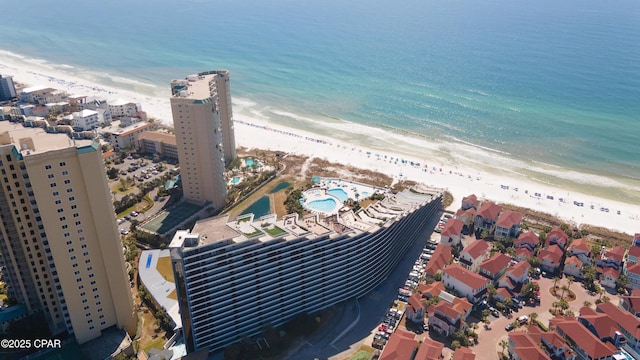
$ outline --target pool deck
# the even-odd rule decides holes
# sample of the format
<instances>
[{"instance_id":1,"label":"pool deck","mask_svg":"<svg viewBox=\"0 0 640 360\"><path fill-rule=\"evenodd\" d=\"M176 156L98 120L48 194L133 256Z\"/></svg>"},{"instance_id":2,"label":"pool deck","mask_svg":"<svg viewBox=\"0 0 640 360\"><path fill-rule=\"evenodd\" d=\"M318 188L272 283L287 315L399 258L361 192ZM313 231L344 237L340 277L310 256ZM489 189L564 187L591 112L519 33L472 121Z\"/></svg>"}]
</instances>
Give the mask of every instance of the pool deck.
<instances>
[{"instance_id":1,"label":"pool deck","mask_svg":"<svg viewBox=\"0 0 640 360\"><path fill-rule=\"evenodd\" d=\"M140 256L138 267L140 280L150 294L154 299L165 311L169 315L176 326L181 326L182 324L177 300L166 297L175 290L175 283L166 281L156 269L159 257L169 257L171 252L167 249L163 250L155 249L153 250L143 250ZM151 261L148 260L151 255Z\"/></svg>"},{"instance_id":2,"label":"pool deck","mask_svg":"<svg viewBox=\"0 0 640 360\"><path fill-rule=\"evenodd\" d=\"M314 214L318 214L327 216L332 214L336 214L343 206L345 199L340 198L346 194L347 199L362 200L375 193L388 193L387 189L378 188L368 185L340 179L330 178L321 178L319 182L312 188L303 193L304 198L302 204L306 210ZM333 199L338 203L333 209L329 210L319 209L308 204L314 201L322 201L330 198Z\"/></svg>"}]
</instances>

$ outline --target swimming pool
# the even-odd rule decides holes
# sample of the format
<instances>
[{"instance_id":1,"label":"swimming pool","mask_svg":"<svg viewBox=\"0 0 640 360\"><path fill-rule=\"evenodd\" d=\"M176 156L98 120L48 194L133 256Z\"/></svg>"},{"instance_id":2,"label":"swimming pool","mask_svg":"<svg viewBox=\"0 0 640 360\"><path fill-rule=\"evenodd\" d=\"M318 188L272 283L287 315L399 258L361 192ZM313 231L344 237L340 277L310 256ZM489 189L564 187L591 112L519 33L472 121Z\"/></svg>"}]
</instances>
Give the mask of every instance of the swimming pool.
<instances>
[{"instance_id":1,"label":"swimming pool","mask_svg":"<svg viewBox=\"0 0 640 360\"><path fill-rule=\"evenodd\" d=\"M149 254L147 260L145 268L150 268L152 260L152 254Z\"/></svg>"},{"instance_id":2,"label":"swimming pool","mask_svg":"<svg viewBox=\"0 0 640 360\"><path fill-rule=\"evenodd\" d=\"M240 181L240 177L236 176L235 178L234 176L230 182L232 185L235 185L239 183Z\"/></svg>"},{"instance_id":3,"label":"swimming pool","mask_svg":"<svg viewBox=\"0 0 640 360\"><path fill-rule=\"evenodd\" d=\"M344 202L348 200L348 195L346 191L340 188L334 188L327 190L327 193L336 197L341 201Z\"/></svg>"},{"instance_id":4,"label":"swimming pool","mask_svg":"<svg viewBox=\"0 0 640 360\"><path fill-rule=\"evenodd\" d=\"M254 161L253 158L249 158L251 157L247 158L246 157L245 162L246 166L252 167L254 165Z\"/></svg>"},{"instance_id":5,"label":"swimming pool","mask_svg":"<svg viewBox=\"0 0 640 360\"><path fill-rule=\"evenodd\" d=\"M338 205L336 201L332 198L328 198L326 199L318 200L314 200L306 203L306 206L314 210L320 211L328 213L333 212L337 205Z\"/></svg>"}]
</instances>

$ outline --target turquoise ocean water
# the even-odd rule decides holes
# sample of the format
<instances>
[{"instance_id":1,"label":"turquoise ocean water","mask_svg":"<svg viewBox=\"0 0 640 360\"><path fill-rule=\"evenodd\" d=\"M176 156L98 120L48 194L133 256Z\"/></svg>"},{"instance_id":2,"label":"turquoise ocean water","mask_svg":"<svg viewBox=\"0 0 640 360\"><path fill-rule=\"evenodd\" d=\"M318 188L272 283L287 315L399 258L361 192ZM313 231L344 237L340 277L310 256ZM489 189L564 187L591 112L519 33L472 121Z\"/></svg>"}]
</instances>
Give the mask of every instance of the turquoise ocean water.
<instances>
[{"instance_id":1,"label":"turquoise ocean water","mask_svg":"<svg viewBox=\"0 0 640 360\"><path fill-rule=\"evenodd\" d=\"M640 198L640 4L635 0L594 1L456 0L372 0L368 1L222 0L218 1L116 0L96 4L84 1L27 0L11 3L11 9L0 22L0 49L57 64L66 64L68 72L107 85L123 87L158 96L168 96L168 81L207 69L226 68L231 71L233 98L247 100L237 109L280 123L332 135L332 129L305 123L304 118L328 123L348 121L423 136L430 140L451 144L445 152L455 151L455 144L474 145L478 150L517 160L515 172L542 181L578 187L587 186L597 173L599 185L616 182L605 195L623 200Z\"/></svg>"}]
</instances>

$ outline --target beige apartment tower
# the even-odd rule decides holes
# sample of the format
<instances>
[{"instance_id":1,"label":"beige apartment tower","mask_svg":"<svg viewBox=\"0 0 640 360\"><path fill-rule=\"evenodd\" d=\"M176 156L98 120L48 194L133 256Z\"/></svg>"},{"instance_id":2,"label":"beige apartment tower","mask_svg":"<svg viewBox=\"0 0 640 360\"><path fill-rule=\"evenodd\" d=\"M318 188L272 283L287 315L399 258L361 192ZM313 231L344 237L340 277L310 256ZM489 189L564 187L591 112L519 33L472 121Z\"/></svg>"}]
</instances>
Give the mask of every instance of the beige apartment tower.
<instances>
[{"instance_id":1,"label":"beige apartment tower","mask_svg":"<svg viewBox=\"0 0 640 360\"><path fill-rule=\"evenodd\" d=\"M183 191L185 197L187 201L198 204L211 203L217 209L224 207L227 191L226 184L224 180L224 166L236 157L235 141L229 87L229 75L227 70L219 70L190 75L185 79L171 81L172 92L171 105L179 160Z\"/></svg>"},{"instance_id":2,"label":"beige apartment tower","mask_svg":"<svg viewBox=\"0 0 640 360\"><path fill-rule=\"evenodd\" d=\"M128 276L126 272L120 237L118 233L112 204L98 142L89 140L73 140L65 134L49 134L40 128L28 128L6 121L0 121L0 179L2 186L0 194L0 263L12 297L32 312L42 312L53 335L65 332L73 333L80 344L100 336L103 330L112 326L123 328L130 334L136 333L136 320Z\"/></svg>"}]
</instances>

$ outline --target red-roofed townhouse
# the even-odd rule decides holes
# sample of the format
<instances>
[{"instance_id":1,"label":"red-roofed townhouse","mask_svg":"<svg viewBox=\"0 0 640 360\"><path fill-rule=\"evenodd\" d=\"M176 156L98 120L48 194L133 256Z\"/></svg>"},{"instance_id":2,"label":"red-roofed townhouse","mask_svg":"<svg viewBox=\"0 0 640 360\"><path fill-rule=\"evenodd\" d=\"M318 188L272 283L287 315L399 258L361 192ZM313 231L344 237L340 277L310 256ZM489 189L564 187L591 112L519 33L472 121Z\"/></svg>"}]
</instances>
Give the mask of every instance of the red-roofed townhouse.
<instances>
[{"instance_id":1,"label":"red-roofed townhouse","mask_svg":"<svg viewBox=\"0 0 640 360\"><path fill-rule=\"evenodd\" d=\"M632 264L627 263L625 267L625 271L624 271L628 278L628 282L629 286L633 289L640 289L640 264L634 263L630 263ZM640 308L637 309L640 310Z\"/></svg>"},{"instance_id":2,"label":"red-roofed townhouse","mask_svg":"<svg viewBox=\"0 0 640 360\"><path fill-rule=\"evenodd\" d=\"M580 239L576 239L572 241L568 248L569 256L574 256L578 257L583 264L587 265L591 263L591 248L588 243L587 239L581 238Z\"/></svg>"},{"instance_id":3,"label":"red-roofed townhouse","mask_svg":"<svg viewBox=\"0 0 640 360\"><path fill-rule=\"evenodd\" d=\"M516 255L515 260L522 261L534 256L535 250L539 243L539 237L535 232L531 231L527 231L520 234L517 239L514 240L513 246L516 250Z\"/></svg>"},{"instance_id":4,"label":"red-roofed townhouse","mask_svg":"<svg viewBox=\"0 0 640 360\"><path fill-rule=\"evenodd\" d=\"M581 278L582 276L582 272L583 262L576 256L569 256L565 261L564 269L563 270L564 274L572 276L575 278Z\"/></svg>"},{"instance_id":5,"label":"red-roofed townhouse","mask_svg":"<svg viewBox=\"0 0 640 360\"><path fill-rule=\"evenodd\" d=\"M621 297L619 306L623 309L628 311L633 314L637 317L640 316L640 289L632 289L630 295Z\"/></svg>"},{"instance_id":6,"label":"red-roofed townhouse","mask_svg":"<svg viewBox=\"0 0 640 360\"><path fill-rule=\"evenodd\" d=\"M107 151L102 154L102 157L105 162L110 161L112 161L118 158L118 154L114 151Z\"/></svg>"},{"instance_id":7,"label":"red-roofed townhouse","mask_svg":"<svg viewBox=\"0 0 640 360\"><path fill-rule=\"evenodd\" d=\"M627 262L630 263L639 263L640 261L640 246L632 246L629 250L627 258Z\"/></svg>"},{"instance_id":8,"label":"red-roofed townhouse","mask_svg":"<svg viewBox=\"0 0 640 360\"><path fill-rule=\"evenodd\" d=\"M529 277L529 270L531 266L528 261L521 261L513 266L509 267L502 278L510 279L512 283L521 285L525 283ZM499 280L502 281L502 279Z\"/></svg>"},{"instance_id":9,"label":"red-roofed townhouse","mask_svg":"<svg viewBox=\"0 0 640 360\"><path fill-rule=\"evenodd\" d=\"M508 341L509 345L508 350L511 359L518 360L551 360L551 358L539 347L538 342L533 339L526 331L516 331L508 334Z\"/></svg>"},{"instance_id":10,"label":"red-roofed townhouse","mask_svg":"<svg viewBox=\"0 0 640 360\"><path fill-rule=\"evenodd\" d=\"M412 294L408 299L406 309L406 313L407 319L417 324L424 324L424 318L425 314L424 310L424 306L421 301L422 296L418 294Z\"/></svg>"},{"instance_id":11,"label":"red-roofed townhouse","mask_svg":"<svg viewBox=\"0 0 640 360\"><path fill-rule=\"evenodd\" d=\"M429 338L425 338L423 342L420 346L414 360L425 360L442 359L444 358L443 354L444 344L436 341Z\"/></svg>"},{"instance_id":12,"label":"red-roofed townhouse","mask_svg":"<svg viewBox=\"0 0 640 360\"><path fill-rule=\"evenodd\" d=\"M467 210L472 208L477 210L480 203L480 202L475 194L472 194L462 199L461 208L463 210Z\"/></svg>"},{"instance_id":13,"label":"red-roofed townhouse","mask_svg":"<svg viewBox=\"0 0 640 360\"><path fill-rule=\"evenodd\" d=\"M421 293L422 298L430 299L434 297L439 295L442 291L445 291L445 287L443 283L438 281L427 284L419 284L417 288L418 292Z\"/></svg>"},{"instance_id":14,"label":"red-roofed townhouse","mask_svg":"<svg viewBox=\"0 0 640 360\"><path fill-rule=\"evenodd\" d=\"M504 237L507 238L514 238L518 236L520 231L520 227L523 219L523 214L517 211L505 210L500 215L496 223L495 232L495 237L498 238Z\"/></svg>"},{"instance_id":15,"label":"red-roofed townhouse","mask_svg":"<svg viewBox=\"0 0 640 360\"><path fill-rule=\"evenodd\" d=\"M551 272L555 272L559 268L564 252L560 246L552 245L547 248L543 249L539 251L538 256L541 262L541 267L546 271Z\"/></svg>"},{"instance_id":16,"label":"red-roofed townhouse","mask_svg":"<svg viewBox=\"0 0 640 360\"><path fill-rule=\"evenodd\" d=\"M486 230L489 234L493 234L495 229L496 222L502 209L502 207L490 201L485 201L478 210L476 214L475 224L475 228L481 230Z\"/></svg>"},{"instance_id":17,"label":"red-roofed townhouse","mask_svg":"<svg viewBox=\"0 0 640 360\"><path fill-rule=\"evenodd\" d=\"M605 342L610 342L618 347L622 345L625 341L624 337L621 336L618 325L611 317L604 313L599 312L589 307L584 307L579 310L580 315L578 319L583 326L584 326L602 341Z\"/></svg>"},{"instance_id":18,"label":"red-roofed townhouse","mask_svg":"<svg viewBox=\"0 0 640 360\"><path fill-rule=\"evenodd\" d=\"M475 360L476 356L471 349L464 347L460 347L455 350L453 356L451 360Z\"/></svg>"},{"instance_id":19,"label":"red-roofed townhouse","mask_svg":"<svg viewBox=\"0 0 640 360\"><path fill-rule=\"evenodd\" d=\"M462 221L454 218L449 218L441 232L441 239L440 243L443 245L452 246L458 246L461 242L462 231L464 224Z\"/></svg>"},{"instance_id":20,"label":"red-roofed townhouse","mask_svg":"<svg viewBox=\"0 0 640 360\"><path fill-rule=\"evenodd\" d=\"M499 287L501 288L496 289L496 297L495 295L496 300L497 300L503 303L507 299L512 299L512 295L507 288L503 287Z\"/></svg>"},{"instance_id":21,"label":"red-roofed townhouse","mask_svg":"<svg viewBox=\"0 0 640 360\"><path fill-rule=\"evenodd\" d=\"M425 275L429 277L435 277L436 273L441 272L444 267L448 265L453 257L450 246L439 244L434 251L430 260L425 267Z\"/></svg>"},{"instance_id":22,"label":"red-roofed townhouse","mask_svg":"<svg viewBox=\"0 0 640 360\"><path fill-rule=\"evenodd\" d=\"M468 245L460 252L459 259L460 264L466 268L476 273L481 262L488 258L490 245L487 241L480 239L472 242Z\"/></svg>"},{"instance_id":23,"label":"red-roofed townhouse","mask_svg":"<svg viewBox=\"0 0 640 360\"><path fill-rule=\"evenodd\" d=\"M380 356L379 360L412 360L418 344L418 341L414 339L414 334L400 329L397 329L391 336Z\"/></svg>"},{"instance_id":24,"label":"red-roofed townhouse","mask_svg":"<svg viewBox=\"0 0 640 360\"><path fill-rule=\"evenodd\" d=\"M502 253L498 252L491 257L485 260L480 264L479 269L479 274L485 277L493 282L494 284L497 283L498 279L504 275L511 261L510 257Z\"/></svg>"},{"instance_id":25,"label":"red-roofed townhouse","mask_svg":"<svg viewBox=\"0 0 640 360\"><path fill-rule=\"evenodd\" d=\"M620 275L620 271L619 271L614 268L602 268L602 270L600 276L600 285L613 289L616 288L616 282Z\"/></svg>"},{"instance_id":26,"label":"red-roofed townhouse","mask_svg":"<svg viewBox=\"0 0 640 360\"><path fill-rule=\"evenodd\" d=\"M457 330L466 328L466 319L469 315L473 306L466 298L459 298L445 292L443 292L440 297L440 301L429 309L429 327L433 330L445 336L448 336Z\"/></svg>"},{"instance_id":27,"label":"red-roofed townhouse","mask_svg":"<svg viewBox=\"0 0 640 360\"><path fill-rule=\"evenodd\" d=\"M464 224L463 233L470 234L473 230L473 225L475 220L476 214L476 209L472 208L466 210L460 209L456 212L454 217L459 220L461 220Z\"/></svg>"},{"instance_id":28,"label":"red-roofed townhouse","mask_svg":"<svg viewBox=\"0 0 640 360\"><path fill-rule=\"evenodd\" d=\"M588 359L613 360L613 356L617 349L615 346L609 343L604 343L586 328L576 319L572 317L556 317L549 321L550 326L554 326L557 332L560 336L565 337L574 345L573 347L580 359Z\"/></svg>"},{"instance_id":29,"label":"red-roofed townhouse","mask_svg":"<svg viewBox=\"0 0 640 360\"><path fill-rule=\"evenodd\" d=\"M567 360L573 360L577 358L577 354L573 350L559 334L553 331L544 331L537 326L533 325L528 326L529 335L538 343L542 343L547 353L553 358Z\"/></svg>"},{"instance_id":30,"label":"red-roofed townhouse","mask_svg":"<svg viewBox=\"0 0 640 360\"><path fill-rule=\"evenodd\" d=\"M611 302L605 302L597 305L596 310L605 314L611 318L613 322L617 324L620 331L626 340L627 347L631 348L635 356L640 356L640 330L640 319L639 319L629 312L621 309Z\"/></svg>"},{"instance_id":31,"label":"red-roofed townhouse","mask_svg":"<svg viewBox=\"0 0 640 360\"><path fill-rule=\"evenodd\" d=\"M466 297L470 302L475 303L481 300L485 297L489 280L478 274L470 271L459 265L454 263L444 268L442 276L442 281L447 288L453 289L459 294Z\"/></svg>"},{"instance_id":32,"label":"red-roofed townhouse","mask_svg":"<svg viewBox=\"0 0 640 360\"><path fill-rule=\"evenodd\" d=\"M625 249L619 246L616 246L611 249L606 251L603 249L596 262L596 267L607 268L613 268L617 270L621 270L623 264L626 251Z\"/></svg>"},{"instance_id":33,"label":"red-roofed townhouse","mask_svg":"<svg viewBox=\"0 0 640 360\"><path fill-rule=\"evenodd\" d=\"M547 235L545 245L545 247L549 247L554 244L559 246L562 250L566 249L568 241L568 236L562 229L558 227L554 227Z\"/></svg>"},{"instance_id":34,"label":"red-roofed townhouse","mask_svg":"<svg viewBox=\"0 0 640 360\"><path fill-rule=\"evenodd\" d=\"M636 233L634 236L632 243L632 246L640 247L640 233Z\"/></svg>"}]
</instances>

